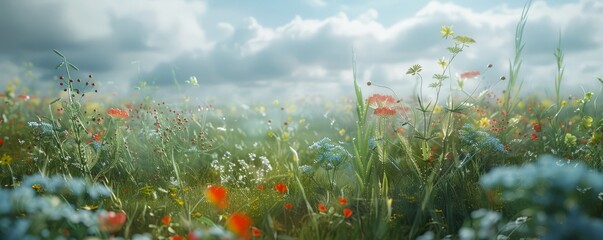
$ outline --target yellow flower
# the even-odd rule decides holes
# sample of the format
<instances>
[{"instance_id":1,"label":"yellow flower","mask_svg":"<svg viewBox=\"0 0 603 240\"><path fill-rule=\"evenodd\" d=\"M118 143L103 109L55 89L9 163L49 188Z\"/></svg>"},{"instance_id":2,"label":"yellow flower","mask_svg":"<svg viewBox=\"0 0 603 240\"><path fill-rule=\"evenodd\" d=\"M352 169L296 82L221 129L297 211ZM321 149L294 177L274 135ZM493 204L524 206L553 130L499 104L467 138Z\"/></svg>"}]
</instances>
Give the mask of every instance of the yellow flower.
<instances>
[{"instance_id":1,"label":"yellow flower","mask_svg":"<svg viewBox=\"0 0 603 240\"><path fill-rule=\"evenodd\" d=\"M9 165L11 164L13 159L12 158L12 157L6 154L4 154L0 159L0 165Z\"/></svg>"},{"instance_id":2,"label":"yellow flower","mask_svg":"<svg viewBox=\"0 0 603 240\"><path fill-rule=\"evenodd\" d=\"M485 128L487 128L489 125L489 119L486 117L484 117L480 119L477 123L480 127Z\"/></svg>"},{"instance_id":3,"label":"yellow flower","mask_svg":"<svg viewBox=\"0 0 603 240\"><path fill-rule=\"evenodd\" d=\"M570 133L566 133L565 137L564 138L564 143L569 146L575 146L577 142L577 137L573 135Z\"/></svg>"},{"instance_id":4,"label":"yellow flower","mask_svg":"<svg viewBox=\"0 0 603 240\"><path fill-rule=\"evenodd\" d=\"M344 136L346 132L347 131L343 128L341 129L340 129L338 133L339 133L340 136Z\"/></svg>"},{"instance_id":5,"label":"yellow flower","mask_svg":"<svg viewBox=\"0 0 603 240\"><path fill-rule=\"evenodd\" d=\"M446 38L450 37L454 35L453 29L452 31L452 26L442 26L440 32L442 37L448 39Z\"/></svg>"},{"instance_id":6,"label":"yellow flower","mask_svg":"<svg viewBox=\"0 0 603 240\"><path fill-rule=\"evenodd\" d=\"M438 59L438 64L442 69L446 68L446 67L448 64L447 59L446 61L445 57L441 57L443 58Z\"/></svg>"},{"instance_id":7,"label":"yellow flower","mask_svg":"<svg viewBox=\"0 0 603 240\"><path fill-rule=\"evenodd\" d=\"M566 100L562 100L561 102L561 106L563 107L567 105L567 101Z\"/></svg>"},{"instance_id":8,"label":"yellow flower","mask_svg":"<svg viewBox=\"0 0 603 240\"><path fill-rule=\"evenodd\" d=\"M442 107L440 105L436 105L433 110L433 113L436 114L441 112L442 111Z\"/></svg>"}]
</instances>

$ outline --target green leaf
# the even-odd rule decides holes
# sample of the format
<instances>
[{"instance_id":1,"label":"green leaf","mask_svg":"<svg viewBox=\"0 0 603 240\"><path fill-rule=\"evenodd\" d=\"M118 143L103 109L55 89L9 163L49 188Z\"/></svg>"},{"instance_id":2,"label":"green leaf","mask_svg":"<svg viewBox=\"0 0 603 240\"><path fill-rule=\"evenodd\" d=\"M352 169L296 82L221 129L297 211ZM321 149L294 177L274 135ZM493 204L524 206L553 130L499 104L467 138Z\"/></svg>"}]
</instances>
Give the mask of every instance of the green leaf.
<instances>
[{"instance_id":1,"label":"green leaf","mask_svg":"<svg viewBox=\"0 0 603 240\"><path fill-rule=\"evenodd\" d=\"M78 68L74 65L70 63L67 64L76 71L79 71L79 68Z\"/></svg>"},{"instance_id":2,"label":"green leaf","mask_svg":"<svg viewBox=\"0 0 603 240\"><path fill-rule=\"evenodd\" d=\"M407 70L406 74L409 74L414 76L415 75L422 71L422 66L418 64L416 64L414 65Z\"/></svg>"},{"instance_id":3,"label":"green leaf","mask_svg":"<svg viewBox=\"0 0 603 240\"><path fill-rule=\"evenodd\" d=\"M434 74L433 78L437 80L442 81L448 78L448 76L443 74Z\"/></svg>"},{"instance_id":4,"label":"green leaf","mask_svg":"<svg viewBox=\"0 0 603 240\"><path fill-rule=\"evenodd\" d=\"M57 69L63 66L64 64L64 62L62 62L58 64L55 68L56 69Z\"/></svg>"},{"instance_id":5,"label":"green leaf","mask_svg":"<svg viewBox=\"0 0 603 240\"><path fill-rule=\"evenodd\" d=\"M59 98L57 98L49 103L49 105L51 105L59 101L60 100L61 100L60 96Z\"/></svg>"},{"instance_id":6,"label":"green leaf","mask_svg":"<svg viewBox=\"0 0 603 240\"><path fill-rule=\"evenodd\" d=\"M459 43L467 45L470 44L477 42L472 38L467 36L461 35L459 35L454 37L454 40Z\"/></svg>"},{"instance_id":7,"label":"green leaf","mask_svg":"<svg viewBox=\"0 0 603 240\"><path fill-rule=\"evenodd\" d=\"M453 54L457 54L461 52L462 52L462 48L458 47L459 46L455 46L453 47L449 47L447 48L450 53Z\"/></svg>"},{"instance_id":8,"label":"green leaf","mask_svg":"<svg viewBox=\"0 0 603 240\"><path fill-rule=\"evenodd\" d=\"M441 86L441 82L439 81L429 84L429 87L433 88L437 88Z\"/></svg>"},{"instance_id":9,"label":"green leaf","mask_svg":"<svg viewBox=\"0 0 603 240\"><path fill-rule=\"evenodd\" d=\"M57 50L55 49L53 49L54 53L55 53L60 56L60 57L65 58L65 56Z\"/></svg>"}]
</instances>

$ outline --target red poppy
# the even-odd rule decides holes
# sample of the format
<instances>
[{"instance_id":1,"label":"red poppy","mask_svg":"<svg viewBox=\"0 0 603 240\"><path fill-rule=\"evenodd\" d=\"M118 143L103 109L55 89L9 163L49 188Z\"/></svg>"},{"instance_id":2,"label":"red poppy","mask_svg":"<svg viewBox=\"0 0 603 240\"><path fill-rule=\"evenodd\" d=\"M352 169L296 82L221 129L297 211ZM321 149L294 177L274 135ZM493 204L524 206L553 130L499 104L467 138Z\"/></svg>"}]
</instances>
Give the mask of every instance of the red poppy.
<instances>
[{"instance_id":1,"label":"red poppy","mask_svg":"<svg viewBox=\"0 0 603 240\"><path fill-rule=\"evenodd\" d=\"M260 229L256 227L252 227L251 230L253 236L257 238L261 237L261 233L262 233Z\"/></svg>"},{"instance_id":2,"label":"red poppy","mask_svg":"<svg viewBox=\"0 0 603 240\"><path fill-rule=\"evenodd\" d=\"M126 216L125 212L118 212L110 211L108 212L101 212L98 216L98 217L100 224L99 229L102 231L110 232L114 232L120 230L124 224L126 220Z\"/></svg>"},{"instance_id":3,"label":"red poppy","mask_svg":"<svg viewBox=\"0 0 603 240\"><path fill-rule=\"evenodd\" d=\"M537 123L533 124L533 127L534 131L539 132L541 132L541 125Z\"/></svg>"},{"instance_id":4,"label":"red poppy","mask_svg":"<svg viewBox=\"0 0 603 240\"><path fill-rule=\"evenodd\" d=\"M319 212L326 213L327 211L327 209L324 204L320 203L318 203L318 208Z\"/></svg>"},{"instance_id":5,"label":"red poppy","mask_svg":"<svg viewBox=\"0 0 603 240\"><path fill-rule=\"evenodd\" d=\"M261 184L259 185L258 186L259 191L260 190L264 190L264 186Z\"/></svg>"},{"instance_id":6,"label":"red poppy","mask_svg":"<svg viewBox=\"0 0 603 240\"><path fill-rule=\"evenodd\" d=\"M252 223L252 221L250 217L243 213L240 213L236 212L231 215L226 221L227 229L242 238L247 239L250 237L250 227Z\"/></svg>"},{"instance_id":7,"label":"red poppy","mask_svg":"<svg viewBox=\"0 0 603 240\"><path fill-rule=\"evenodd\" d=\"M274 187L276 191L282 194L285 194L286 193L288 189L286 184L282 183L279 183L274 186Z\"/></svg>"},{"instance_id":8,"label":"red poppy","mask_svg":"<svg viewBox=\"0 0 603 240\"><path fill-rule=\"evenodd\" d=\"M183 237L178 235L174 235L174 236L169 237L169 240L185 240L187 239Z\"/></svg>"},{"instance_id":9,"label":"red poppy","mask_svg":"<svg viewBox=\"0 0 603 240\"><path fill-rule=\"evenodd\" d=\"M284 208L288 210L293 208L293 205L290 203L288 202L284 204Z\"/></svg>"},{"instance_id":10,"label":"red poppy","mask_svg":"<svg viewBox=\"0 0 603 240\"><path fill-rule=\"evenodd\" d=\"M167 215L163 217L161 221L163 225L169 225L171 222L171 215Z\"/></svg>"},{"instance_id":11,"label":"red poppy","mask_svg":"<svg viewBox=\"0 0 603 240\"><path fill-rule=\"evenodd\" d=\"M346 205L347 203L347 199L344 197L340 196L339 198L338 196L338 201L340 205Z\"/></svg>"},{"instance_id":12,"label":"red poppy","mask_svg":"<svg viewBox=\"0 0 603 240\"><path fill-rule=\"evenodd\" d=\"M1 137L0 139L0 146L2 146L4 142L4 141Z\"/></svg>"},{"instance_id":13,"label":"red poppy","mask_svg":"<svg viewBox=\"0 0 603 240\"><path fill-rule=\"evenodd\" d=\"M480 75L480 72L478 71L468 71L470 72L465 72L460 74L460 78L463 79L472 78L476 77Z\"/></svg>"},{"instance_id":14,"label":"red poppy","mask_svg":"<svg viewBox=\"0 0 603 240\"><path fill-rule=\"evenodd\" d=\"M377 107L379 108L375 108L374 113L375 115L380 116L392 116L396 114L396 110L392 108L388 107Z\"/></svg>"},{"instance_id":15,"label":"red poppy","mask_svg":"<svg viewBox=\"0 0 603 240\"><path fill-rule=\"evenodd\" d=\"M396 101L392 96L388 95L372 94L368 99L368 103L369 105L374 104L380 105L391 104L395 103Z\"/></svg>"},{"instance_id":16,"label":"red poppy","mask_svg":"<svg viewBox=\"0 0 603 240\"><path fill-rule=\"evenodd\" d=\"M532 133L531 136L531 140L535 140L534 141L538 140L538 135L536 133Z\"/></svg>"},{"instance_id":17,"label":"red poppy","mask_svg":"<svg viewBox=\"0 0 603 240\"><path fill-rule=\"evenodd\" d=\"M29 95L21 94L18 96L19 99L24 100L29 100L30 98L30 96Z\"/></svg>"},{"instance_id":18,"label":"red poppy","mask_svg":"<svg viewBox=\"0 0 603 240\"><path fill-rule=\"evenodd\" d=\"M111 117L118 118L127 118L129 117L129 113L127 111L115 108L109 108L108 113Z\"/></svg>"},{"instance_id":19,"label":"red poppy","mask_svg":"<svg viewBox=\"0 0 603 240\"><path fill-rule=\"evenodd\" d=\"M227 201L227 197L228 193L226 189L226 188L223 187L218 185L209 185L207 189L205 191L205 195L209 202L213 204L219 209L224 209L226 208L228 203Z\"/></svg>"},{"instance_id":20,"label":"red poppy","mask_svg":"<svg viewBox=\"0 0 603 240\"><path fill-rule=\"evenodd\" d=\"M343 210L343 214L346 218L350 218L353 214L353 211L352 210L348 208L344 208Z\"/></svg>"}]
</instances>

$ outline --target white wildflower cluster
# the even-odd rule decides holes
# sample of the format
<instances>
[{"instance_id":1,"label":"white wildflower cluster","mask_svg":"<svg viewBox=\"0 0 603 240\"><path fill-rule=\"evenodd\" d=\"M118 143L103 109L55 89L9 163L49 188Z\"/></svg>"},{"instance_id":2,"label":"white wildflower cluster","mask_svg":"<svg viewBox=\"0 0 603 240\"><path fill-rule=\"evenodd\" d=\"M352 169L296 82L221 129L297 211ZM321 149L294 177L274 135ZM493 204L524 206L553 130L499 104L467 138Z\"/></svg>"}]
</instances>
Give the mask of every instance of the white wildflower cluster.
<instances>
[{"instance_id":1,"label":"white wildflower cluster","mask_svg":"<svg viewBox=\"0 0 603 240\"><path fill-rule=\"evenodd\" d=\"M264 181L265 176L273 169L269 159L264 156L257 157L257 155L253 153L248 153L248 159L233 159L230 152L225 152L223 156L219 159L216 156L210 165L220 176L220 183L224 185L234 185L242 187L247 186L250 184L258 184Z\"/></svg>"}]
</instances>

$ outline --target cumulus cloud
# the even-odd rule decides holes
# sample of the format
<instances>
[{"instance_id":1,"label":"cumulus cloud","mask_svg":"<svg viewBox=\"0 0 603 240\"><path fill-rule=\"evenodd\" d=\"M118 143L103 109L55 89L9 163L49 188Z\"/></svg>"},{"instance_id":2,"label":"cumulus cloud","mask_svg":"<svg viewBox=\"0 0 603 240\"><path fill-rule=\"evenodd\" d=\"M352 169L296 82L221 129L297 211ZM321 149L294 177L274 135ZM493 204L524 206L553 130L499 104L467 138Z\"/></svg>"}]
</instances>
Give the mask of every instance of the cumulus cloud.
<instances>
[{"instance_id":1,"label":"cumulus cloud","mask_svg":"<svg viewBox=\"0 0 603 240\"><path fill-rule=\"evenodd\" d=\"M447 55L445 48L451 44L439 37L439 28L443 25L453 25L456 33L473 37L478 41L456 59L452 71L459 72L484 69L485 64L492 63L496 66L484 75L485 80L497 79L508 72L508 61L514 57L513 44L516 24L522 11L521 7L499 4L480 10L449 2L429 1L415 13L384 24L380 7L367 8L356 16L344 11L335 11L321 17L309 16L303 11L283 22L263 22L251 11L244 21L230 21L211 14L223 13L225 9L209 9L203 2L189 1L131 1L126 3L87 1L73 1L75 6L59 6L49 1L40 1L40 5L21 1L4 3L0 15L12 21L0 21L0 30L14 32L0 48L0 60L7 62L30 60L49 78L56 72L43 66L53 66L57 59L48 52L51 48L63 49L73 61L88 71L98 72L105 79L113 79L121 90L132 89L138 78L153 83L170 93L175 81L183 82L190 76L196 76L203 87L188 93L207 97L236 96L240 99L253 98L260 99L299 96L306 94L350 95L352 80L351 68L354 50L360 82L371 80L393 87L400 95L407 96L415 89L416 79L403 75L407 68L415 63L424 64L426 78L437 71L436 59ZM522 78L526 79L525 90L536 89L552 81L555 71L553 52L560 40L566 57L566 85L576 89L576 85L594 86L594 76L601 73L603 49L603 27L597 24L603 3L593 0L581 0L576 2L552 5L544 1L535 1L531 8L525 33L524 61ZM326 11L339 9L323 1L307 1ZM20 11L37 15L35 19L16 13ZM139 74L132 62L136 60L141 69Z\"/></svg>"}]
</instances>

